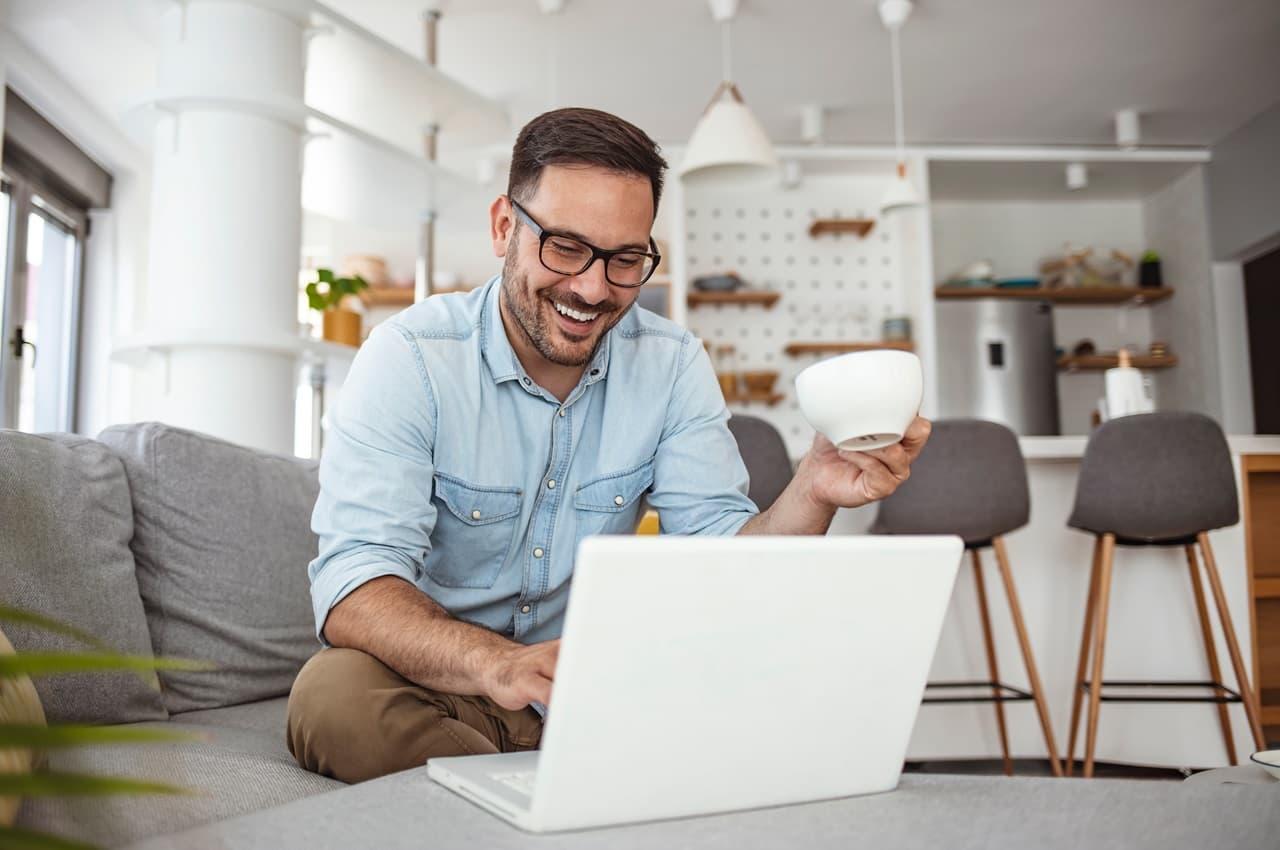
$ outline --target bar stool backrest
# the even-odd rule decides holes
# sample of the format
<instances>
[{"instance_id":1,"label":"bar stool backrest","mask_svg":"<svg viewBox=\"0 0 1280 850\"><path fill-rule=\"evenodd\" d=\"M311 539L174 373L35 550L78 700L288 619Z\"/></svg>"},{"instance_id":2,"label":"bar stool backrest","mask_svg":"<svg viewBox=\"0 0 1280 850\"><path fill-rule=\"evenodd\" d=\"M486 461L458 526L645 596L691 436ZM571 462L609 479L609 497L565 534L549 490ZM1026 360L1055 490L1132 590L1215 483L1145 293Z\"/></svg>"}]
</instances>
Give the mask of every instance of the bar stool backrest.
<instances>
[{"instance_id":1,"label":"bar stool backrest","mask_svg":"<svg viewBox=\"0 0 1280 850\"><path fill-rule=\"evenodd\" d=\"M1015 434L1003 424L975 419L935 420L931 437L911 469L910 477L893 495L882 501L871 533L892 534L958 534L968 546L986 545L992 538L1008 533L1028 523L1030 506L1025 462Z\"/></svg>"},{"instance_id":2,"label":"bar stool backrest","mask_svg":"<svg viewBox=\"0 0 1280 850\"><path fill-rule=\"evenodd\" d=\"M749 475L749 497L761 511L768 509L791 481L793 473L791 461L783 438L773 425L760 418L735 414L730 417L728 425L736 440Z\"/></svg>"},{"instance_id":3,"label":"bar stool backrest","mask_svg":"<svg viewBox=\"0 0 1280 850\"><path fill-rule=\"evenodd\" d=\"M1097 534L1113 533L1119 538L1142 542L1179 541L1202 532L1237 524L1239 517L1235 478L1229 448L1220 426L1207 416L1189 412L1162 412L1121 417L1101 425L1090 438L1081 464L1073 512L1067 525Z\"/></svg>"}]
</instances>

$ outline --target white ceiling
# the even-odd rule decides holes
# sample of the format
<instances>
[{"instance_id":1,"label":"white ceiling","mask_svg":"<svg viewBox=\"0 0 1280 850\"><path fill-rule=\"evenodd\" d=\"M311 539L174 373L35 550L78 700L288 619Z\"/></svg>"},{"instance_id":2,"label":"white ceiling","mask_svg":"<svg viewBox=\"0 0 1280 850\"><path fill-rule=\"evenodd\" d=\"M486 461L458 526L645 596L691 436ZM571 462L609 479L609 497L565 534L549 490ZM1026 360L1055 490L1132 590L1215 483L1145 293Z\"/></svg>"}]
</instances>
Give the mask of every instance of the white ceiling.
<instances>
[{"instance_id":1,"label":"white ceiling","mask_svg":"<svg viewBox=\"0 0 1280 850\"><path fill-rule=\"evenodd\" d=\"M1264 0L921 0L902 35L908 140L915 143L1113 144L1113 111L1132 106L1142 113L1144 145L1210 145L1280 99L1280 1ZM720 76L720 36L703 0L568 0L559 16L542 16L535 0L442 0L440 66L483 92L509 102L517 123L552 105L590 105L620 113L665 142L685 139ZM799 105L811 102L829 107L827 141L876 144L892 139L888 38L876 14L874 0L745 0L732 31L735 77L774 141L799 141ZM421 0L329 0L403 48L421 54Z\"/></svg>"},{"instance_id":2,"label":"white ceiling","mask_svg":"<svg viewBox=\"0 0 1280 850\"><path fill-rule=\"evenodd\" d=\"M932 161L929 166L930 200L1063 201L1131 200L1147 196L1163 188L1197 165L1184 162L1151 162L1111 161L1086 163L1088 183L1086 187L1073 191L1066 187L1065 163L1060 161Z\"/></svg>"},{"instance_id":3,"label":"white ceiling","mask_svg":"<svg viewBox=\"0 0 1280 850\"><path fill-rule=\"evenodd\" d=\"M1143 112L1143 145L1210 145L1280 99L1280 2L1273 0L921 0L903 35L908 142L920 144L1111 144L1113 110L1131 106ZM665 143L685 139L720 76L720 37L703 0L568 0L559 16L542 16L535 0L442 0L441 69L507 104L516 126L545 108L570 104L600 107L628 117ZM829 109L826 140L835 143L884 143L891 139L888 42L871 0L745 0L733 28L734 76L775 142L799 141L799 105L818 102ZM0 0L0 13L27 43L109 116L144 96L154 81L154 13L163 0ZM418 56L422 50L420 15L427 0L329 0L330 4Z\"/></svg>"}]
</instances>

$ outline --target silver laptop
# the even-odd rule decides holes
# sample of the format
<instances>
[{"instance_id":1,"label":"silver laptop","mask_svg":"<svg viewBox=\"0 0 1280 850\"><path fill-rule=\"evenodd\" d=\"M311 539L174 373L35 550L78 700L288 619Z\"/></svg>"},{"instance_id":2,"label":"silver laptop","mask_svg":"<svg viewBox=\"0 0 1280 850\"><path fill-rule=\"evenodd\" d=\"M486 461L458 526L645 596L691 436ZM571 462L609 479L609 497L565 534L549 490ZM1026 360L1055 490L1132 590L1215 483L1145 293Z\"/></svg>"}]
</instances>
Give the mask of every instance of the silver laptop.
<instances>
[{"instance_id":1,"label":"silver laptop","mask_svg":"<svg viewBox=\"0 0 1280 850\"><path fill-rule=\"evenodd\" d=\"M540 751L431 759L429 777L520 828L536 832L576 829L795 803L886 791L896 787L963 549L959 537L746 537L611 536L586 538L579 548L552 697Z\"/></svg>"}]
</instances>

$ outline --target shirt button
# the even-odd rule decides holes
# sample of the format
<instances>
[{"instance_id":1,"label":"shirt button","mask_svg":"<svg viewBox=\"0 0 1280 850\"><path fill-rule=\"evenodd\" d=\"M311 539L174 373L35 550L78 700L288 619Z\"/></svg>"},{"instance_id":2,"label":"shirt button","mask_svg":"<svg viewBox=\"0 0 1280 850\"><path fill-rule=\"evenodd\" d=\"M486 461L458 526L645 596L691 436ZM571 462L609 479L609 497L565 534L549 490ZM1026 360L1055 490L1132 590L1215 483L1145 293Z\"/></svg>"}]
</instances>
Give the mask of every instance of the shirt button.
<instances>
[{"instance_id":1,"label":"shirt button","mask_svg":"<svg viewBox=\"0 0 1280 850\"><path fill-rule=\"evenodd\" d=\"M531 379L527 377L526 376L523 380L524 385L529 386L531 383Z\"/></svg>"},{"instance_id":2,"label":"shirt button","mask_svg":"<svg viewBox=\"0 0 1280 850\"><path fill-rule=\"evenodd\" d=\"M520 611L524 614L529 614L531 610L531 606L527 604L521 607Z\"/></svg>"},{"instance_id":3,"label":"shirt button","mask_svg":"<svg viewBox=\"0 0 1280 850\"><path fill-rule=\"evenodd\" d=\"M473 510L471 514L472 519L476 520L480 519L482 515L479 510Z\"/></svg>"},{"instance_id":4,"label":"shirt button","mask_svg":"<svg viewBox=\"0 0 1280 850\"><path fill-rule=\"evenodd\" d=\"M556 485L555 479L552 479L547 481L547 489L554 489Z\"/></svg>"},{"instance_id":5,"label":"shirt button","mask_svg":"<svg viewBox=\"0 0 1280 850\"><path fill-rule=\"evenodd\" d=\"M544 550L541 548L536 548L532 551L535 558L542 558L544 554Z\"/></svg>"},{"instance_id":6,"label":"shirt button","mask_svg":"<svg viewBox=\"0 0 1280 850\"><path fill-rule=\"evenodd\" d=\"M559 415L560 417L564 417L566 415L565 411L562 407L559 411Z\"/></svg>"},{"instance_id":7,"label":"shirt button","mask_svg":"<svg viewBox=\"0 0 1280 850\"><path fill-rule=\"evenodd\" d=\"M614 500L615 504L619 506L623 505L625 501L624 497L621 495L617 495Z\"/></svg>"}]
</instances>

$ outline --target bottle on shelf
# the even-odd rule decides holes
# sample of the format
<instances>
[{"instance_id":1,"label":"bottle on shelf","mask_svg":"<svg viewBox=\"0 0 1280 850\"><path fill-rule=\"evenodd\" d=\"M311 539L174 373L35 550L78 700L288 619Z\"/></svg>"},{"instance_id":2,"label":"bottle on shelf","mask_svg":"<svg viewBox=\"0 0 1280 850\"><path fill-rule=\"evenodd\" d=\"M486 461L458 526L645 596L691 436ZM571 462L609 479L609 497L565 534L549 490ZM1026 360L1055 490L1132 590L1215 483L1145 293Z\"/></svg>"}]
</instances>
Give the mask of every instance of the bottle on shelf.
<instances>
[{"instance_id":1,"label":"bottle on shelf","mask_svg":"<svg viewBox=\"0 0 1280 850\"><path fill-rule=\"evenodd\" d=\"M1123 416L1153 412L1154 404L1142 372L1132 366L1131 355L1127 349L1121 348L1118 353L1118 365L1105 372L1105 397L1106 419L1114 419Z\"/></svg>"}]
</instances>

